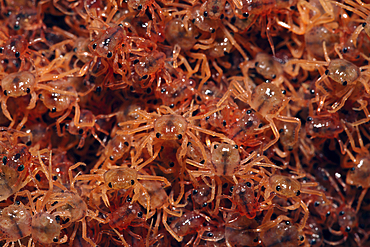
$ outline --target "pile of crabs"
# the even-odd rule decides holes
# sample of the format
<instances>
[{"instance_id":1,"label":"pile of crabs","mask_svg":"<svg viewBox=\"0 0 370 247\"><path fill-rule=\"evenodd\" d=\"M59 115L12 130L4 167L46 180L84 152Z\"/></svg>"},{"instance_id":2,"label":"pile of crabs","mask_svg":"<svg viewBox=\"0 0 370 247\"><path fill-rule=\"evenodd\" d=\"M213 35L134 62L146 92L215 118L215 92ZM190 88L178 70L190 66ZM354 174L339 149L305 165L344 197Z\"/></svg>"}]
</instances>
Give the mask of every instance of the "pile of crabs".
<instances>
[{"instance_id":1,"label":"pile of crabs","mask_svg":"<svg viewBox=\"0 0 370 247\"><path fill-rule=\"evenodd\" d=\"M0 0L0 246L174 246L370 246L370 111L370 3L366 0L55 0Z\"/></svg>"}]
</instances>

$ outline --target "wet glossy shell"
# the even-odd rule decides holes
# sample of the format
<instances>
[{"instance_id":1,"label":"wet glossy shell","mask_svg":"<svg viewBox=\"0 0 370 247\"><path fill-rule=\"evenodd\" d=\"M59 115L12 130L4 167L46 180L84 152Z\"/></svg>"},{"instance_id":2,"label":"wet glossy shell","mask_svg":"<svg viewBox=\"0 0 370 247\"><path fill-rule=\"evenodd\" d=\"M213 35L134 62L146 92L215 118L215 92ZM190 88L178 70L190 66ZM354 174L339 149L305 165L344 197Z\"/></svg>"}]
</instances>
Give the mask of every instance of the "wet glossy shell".
<instances>
[{"instance_id":1,"label":"wet glossy shell","mask_svg":"<svg viewBox=\"0 0 370 247\"><path fill-rule=\"evenodd\" d=\"M165 26L163 25L154 25L156 26L154 29L153 25L149 30L149 25L152 20L146 15L138 15L131 20L131 25L133 26L139 37L144 37L151 40L152 41L157 43L159 42L163 42L165 39Z\"/></svg>"},{"instance_id":2,"label":"wet glossy shell","mask_svg":"<svg viewBox=\"0 0 370 247\"><path fill-rule=\"evenodd\" d=\"M204 184L205 185L200 185L200 186L195 188L192 193L192 194L194 201L195 202L200 205L202 205L210 199L211 197L212 192L210 187Z\"/></svg>"},{"instance_id":3,"label":"wet glossy shell","mask_svg":"<svg viewBox=\"0 0 370 247\"><path fill-rule=\"evenodd\" d=\"M217 99L222 97L223 96L223 92L218 88L214 82L210 81L206 82L206 84L205 82L200 91L200 95L201 94L203 99L208 102L214 99Z\"/></svg>"},{"instance_id":4,"label":"wet glossy shell","mask_svg":"<svg viewBox=\"0 0 370 247\"><path fill-rule=\"evenodd\" d=\"M243 115L236 121L230 127L228 131L229 136L228 137L233 140L237 142L241 142L242 143L246 141L256 134L254 129L257 129L261 123L261 122L260 118L256 115L254 111L250 111L250 114L248 111L247 113L243 112Z\"/></svg>"},{"instance_id":5,"label":"wet glossy shell","mask_svg":"<svg viewBox=\"0 0 370 247\"><path fill-rule=\"evenodd\" d=\"M242 217L238 217L237 220L232 220L231 223L227 224L225 228L225 239L233 246L257 246L258 244L258 233L250 231L252 230L250 229L254 229L258 227L260 225L253 219L248 219L247 217L243 216ZM234 217L239 216L239 214L235 214L231 216Z\"/></svg>"},{"instance_id":6,"label":"wet glossy shell","mask_svg":"<svg viewBox=\"0 0 370 247\"><path fill-rule=\"evenodd\" d=\"M150 1L142 0L128 0L127 3L128 7L136 11L144 9L146 6L147 8L147 3Z\"/></svg>"},{"instance_id":7,"label":"wet glossy shell","mask_svg":"<svg viewBox=\"0 0 370 247\"><path fill-rule=\"evenodd\" d=\"M194 6L192 10L190 16L190 21L195 24L196 27L205 32L209 32L214 33L218 27L219 25L219 23L215 20L210 19L205 17L203 12L201 11L200 6Z\"/></svg>"},{"instance_id":8,"label":"wet glossy shell","mask_svg":"<svg viewBox=\"0 0 370 247\"><path fill-rule=\"evenodd\" d=\"M217 128L223 128L227 127L227 124L232 122L229 118L230 114L231 116L231 111L230 107L226 107L223 109L219 111L216 111L218 107L214 104L210 103L209 105L208 103L207 110L210 111L215 111L213 114L209 115L208 117L201 120L201 125L204 126L208 125L208 124Z\"/></svg>"},{"instance_id":9,"label":"wet glossy shell","mask_svg":"<svg viewBox=\"0 0 370 247\"><path fill-rule=\"evenodd\" d=\"M3 209L0 219L0 233L3 237L9 241L16 241L30 235L31 233L31 215L29 211L25 208L23 204L19 205L11 205Z\"/></svg>"},{"instance_id":10,"label":"wet glossy shell","mask_svg":"<svg viewBox=\"0 0 370 247\"><path fill-rule=\"evenodd\" d=\"M285 147L283 148L289 149L293 148L293 147L296 143L296 137L299 133L296 132L296 123L281 122L281 123L277 125L280 135L280 143Z\"/></svg>"},{"instance_id":11,"label":"wet glossy shell","mask_svg":"<svg viewBox=\"0 0 370 247\"><path fill-rule=\"evenodd\" d=\"M36 82L35 76L31 73L27 71L20 71L22 72L18 72L10 74L4 77L1 81L1 86L3 91L5 95L12 97L17 97L24 96L28 94L34 90L34 86Z\"/></svg>"},{"instance_id":12,"label":"wet glossy shell","mask_svg":"<svg viewBox=\"0 0 370 247\"><path fill-rule=\"evenodd\" d=\"M273 227L265 231L260 234L260 237L264 245L264 246L269 247L294 247L298 246L298 241L299 237L298 232L298 228L290 223L288 226L287 223L283 221L276 226Z\"/></svg>"},{"instance_id":13,"label":"wet glossy shell","mask_svg":"<svg viewBox=\"0 0 370 247\"><path fill-rule=\"evenodd\" d=\"M240 162L240 155L238 150L235 146L230 144L223 143L221 144L217 144L212 147L211 154L211 159L213 166L215 170L215 174L220 175L224 175L231 176L235 173L238 166Z\"/></svg>"},{"instance_id":14,"label":"wet glossy shell","mask_svg":"<svg viewBox=\"0 0 370 247\"><path fill-rule=\"evenodd\" d=\"M342 59L336 59L331 61L328 67L329 72L328 76L336 82L341 84L345 86L351 84L357 80L360 76L360 69L354 64L346 60Z\"/></svg>"},{"instance_id":15,"label":"wet glossy shell","mask_svg":"<svg viewBox=\"0 0 370 247\"><path fill-rule=\"evenodd\" d=\"M176 158L177 157L177 153L180 146L179 142L175 141L167 141L163 143L162 143L160 151L157 159L161 166L168 168L174 167L178 162Z\"/></svg>"},{"instance_id":16,"label":"wet glossy shell","mask_svg":"<svg viewBox=\"0 0 370 247\"><path fill-rule=\"evenodd\" d=\"M318 196L314 196L313 199L314 200L313 207L310 208L312 213L315 214L319 215L320 217L324 219L326 218L326 223L327 221L329 225L333 223L334 220L336 220L336 216L335 213L330 212L334 209L332 204L328 202L325 202L323 198Z\"/></svg>"},{"instance_id":17,"label":"wet glossy shell","mask_svg":"<svg viewBox=\"0 0 370 247\"><path fill-rule=\"evenodd\" d=\"M21 8L21 9L13 14L13 13L9 16L8 23L9 26L16 31L30 27L37 22L38 16L36 8Z\"/></svg>"},{"instance_id":18,"label":"wet glossy shell","mask_svg":"<svg viewBox=\"0 0 370 247\"><path fill-rule=\"evenodd\" d=\"M204 158L200 149L192 140L189 141L187 145L187 157L195 161L200 162L204 160ZM210 154L209 150L206 149L206 151L207 159L210 160Z\"/></svg>"},{"instance_id":19,"label":"wet glossy shell","mask_svg":"<svg viewBox=\"0 0 370 247\"><path fill-rule=\"evenodd\" d=\"M212 19L220 19L222 14L223 14L225 8L226 0L208 0L203 4L201 9L204 10L204 15L208 15L206 16Z\"/></svg>"},{"instance_id":20,"label":"wet glossy shell","mask_svg":"<svg viewBox=\"0 0 370 247\"><path fill-rule=\"evenodd\" d=\"M11 36L7 42L6 42L4 47L3 48L2 54L7 58L20 58L26 50L28 47L28 43L26 39L22 36L19 35L15 36Z\"/></svg>"},{"instance_id":21,"label":"wet glossy shell","mask_svg":"<svg viewBox=\"0 0 370 247\"><path fill-rule=\"evenodd\" d=\"M263 83L259 85L253 90L251 97L251 107L262 115L265 116L268 114L274 114L278 112L282 106L282 105L284 101L284 95L279 87L273 84L269 83Z\"/></svg>"},{"instance_id":22,"label":"wet glossy shell","mask_svg":"<svg viewBox=\"0 0 370 247\"><path fill-rule=\"evenodd\" d=\"M306 229L311 233L305 235L307 241L310 245L312 247L318 247L323 246L323 234L321 225L314 219L310 219L310 217L306 225Z\"/></svg>"},{"instance_id":23,"label":"wet glossy shell","mask_svg":"<svg viewBox=\"0 0 370 247\"><path fill-rule=\"evenodd\" d=\"M325 43L328 54L331 54L334 50L334 44L339 42L339 38L338 34L336 34L327 29L326 27L322 26L315 26L306 32L304 36L307 49L309 51L314 55L318 56L316 57L324 58L323 42L325 41Z\"/></svg>"},{"instance_id":24,"label":"wet glossy shell","mask_svg":"<svg viewBox=\"0 0 370 247\"><path fill-rule=\"evenodd\" d=\"M341 123L337 114L331 114L333 115L314 116L306 122L306 126L305 124L307 134L313 137L332 138L333 138L337 137L339 133L343 132L343 128Z\"/></svg>"},{"instance_id":25,"label":"wet glossy shell","mask_svg":"<svg viewBox=\"0 0 370 247\"><path fill-rule=\"evenodd\" d=\"M116 229L122 230L126 229L131 223L132 221L141 218L137 216L142 212L140 206L136 203L130 204L132 203L125 203L124 205L114 210L108 217L109 221L109 225L113 228L118 228Z\"/></svg>"},{"instance_id":26,"label":"wet glossy shell","mask_svg":"<svg viewBox=\"0 0 370 247\"><path fill-rule=\"evenodd\" d=\"M175 107L178 103L181 103L188 99L191 99L195 93L195 82L193 79L189 79L184 76L180 78L175 80L170 84L165 83L160 86L162 87L157 87L155 91L155 95L156 97L161 99L164 105L170 106L172 103Z\"/></svg>"},{"instance_id":27,"label":"wet glossy shell","mask_svg":"<svg viewBox=\"0 0 370 247\"><path fill-rule=\"evenodd\" d=\"M66 81L62 80L58 80L50 82L46 85L66 92L65 94L63 93L49 91L43 90L39 96L39 97L47 108L51 110L55 109L56 113L57 112L63 111L69 108L73 102L77 100L77 92L76 92L75 88L69 85ZM76 95L76 96L71 95L71 93Z\"/></svg>"},{"instance_id":28,"label":"wet glossy shell","mask_svg":"<svg viewBox=\"0 0 370 247\"><path fill-rule=\"evenodd\" d=\"M166 56L163 52L159 52L155 50L154 51L140 58L138 63L136 63L134 67L137 74L141 77L143 77L147 75L150 75L156 72L162 67L164 66L164 61L165 63Z\"/></svg>"},{"instance_id":29,"label":"wet glossy shell","mask_svg":"<svg viewBox=\"0 0 370 247\"><path fill-rule=\"evenodd\" d=\"M286 176L280 175L274 175L269 178L269 182L271 187L276 194L283 197L288 198L296 196L300 194L301 186L300 182L295 179Z\"/></svg>"},{"instance_id":30,"label":"wet glossy shell","mask_svg":"<svg viewBox=\"0 0 370 247\"><path fill-rule=\"evenodd\" d=\"M89 41L89 40L85 38L77 38L74 42L74 46L73 51L76 53L77 57L85 63L89 62L90 60L90 58L89 57L85 55L85 53L89 53L89 47L88 49Z\"/></svg>"},{"instance_id":31,"label":"wet glossy shell","mask_svg":"<svg viewBox=\"0 0 370 247\"><path fill-rule=\"evenodd\" d=\"M350 208L347 206L342 209L338 209L338 224L340 225L341 231L345 231L347 232L349 231L345 229L347 228L350 230L351 230L358 225L358 220L357 215L355 209L351 208Z\"/></svg>"},{"instance_id":32,"label":"wet glossy shell","mask_svg":"<svg viewBox=\"0 0 370 247\"><path fill-rule=\"evenodd\" d=\"M48 213L39 213L33 216L32 221L32 237L34 241L44 244L51 244L59 241L59 236L61 231L61 227L57 222L54 216Z\"/></svg>"},{"instance_id":33,"label":"wet glossy shell","mask_svg":"<svg viewBox=\"0 0 370 247\"><path fill-rule=\"evenodd\" d=\"M166 24L165 32L166 40L172 45L178 44L181 48L183 50L189 50L193 47L197 40L195 39L199 34L199 33L194 25L190 22L189 21L188 28L188 29L185 28L184 23L181 19L173 19Z\"/></svg>"},{"instance_id":34,"label":"wet glossy shell","mask_svg":"<svg viewBox=\"0 0 370 247\"><path fill-rule=\"evenodd\" d=\"M175 233L179 236L183 236L197 232L202 226L203 222L205 222L205 218L198 213L193 211L184 214L179 218L173 222L170 226Z\"/></svg>"},{"instance_id":35,"label":"wet glossy shell","mask_svg":"<svg viewBox=\"0 0 370 247\"><path fill-rule=\"evenodd\" d=\"M128 106L122 106L119 111L116 117L117 118L117 122L122 122L130 120L135 120L139 118L141 116L137 113L139 110L143 110L143 106L142 105L137 103L138 102L133 102ZM126 126L123 125L122 127L126 128L130 128L130 125L126 125Z\"/></svg>"},{"instance_id":36,"label":"wet glossy shell","mask_svg":"<svg viewBox=\"0 0 370 247\"><path fill-rule=\"evenodd\" d=\"M104 173L104 180L106 184L108 187L116 190L123 189L127 189L133 186L137 181L137 177L138 175L136 170L129 168L118 168L116 169L111 169Z\"/></svg>"},{"instance_id":37,"label":"wet glossy shell","mask_svg":"<svg viewBox=\"0 0 370 247\"><path fill-rule=\"evenodd\" d=\"M208 55L214 58L217 58L225 56L225 54L226 54L230 53L233 46L230 40L222 34L217 37L213 46L213 47L207 50Z\"/></svg>"},{"instance_id":38,"label":"wet glossy shell","mask_svg":"<svg viewBox=\"0 0 370 247\"><path fill-rule=\"evenodd\" d=\"M356 186L360 186L363 188L369 188L370 186L370 159L369 155L365 156L359 157L356 158L358 162L353 168L348 171L346 179L346 183L350 185Z\"/></svg>"},{"instance_id":39,"label":"wet glossy shell","mask_svg":"<svg viewBox=\"0 0 370 247\"><path fill-rule=\"evenodd\" d=\"M79 123L82 125L86 126L86 128L93 127L95 123L95 117L92 112L88 110L82 109L80 113ZM80 130L83 129L81 130L85 129L82 127L78 127L75 125L73 119L68 126L68 130L71 134L76 135L78 135Z\"/></svg>"},{"instance_id":40,"label":"wet glossy shell","mask_svg":"<svg viewBox=\"0 0 370 247\"><path fill-rule=\"evenodd\" d=\"M253 186L253 181L251 180L246 180L240 182L234 187L232 197L233 202L238 205L237 206L242 216L243 215L250 219L252 219L256 217L256 213L258 209L258 201L255 195L254 189Z\"/></svg>"},{"instance_id":41,"label":"wet glossy shell","mask_svg":"<svg viewBox=\"0 0 370 247\"><path fill-rule=\"evenodd\" d=\"M176 115L173 114L169 115L164 115L158 118L154 123L154 132L156 133L156 137L160 139L167 140L180 140L184 137L187 130L187 122L185 118L179 115Z\"/></svg>"},{"instance_id":42,"label":"wet glossy shell","mask_svg":"<svg viewBox=\"0 0 370 247\"><path fill-rule=\"evenodd\" d=\"M18 191L19 187L20 187L25 176L25 172L21 173L16 170L5 165L0 165L0 201L6 200L7 198L13 194Z\"/></svg>"},{"instance_id":43,"label":"wet glossy shell","mask_svg":"<svg viewBox=\"0 0 370 247\"><path fill-rule=\"evenodd\" d=\"M50 140L50 137L51 131L49 131L46 124L44 123L31 123L30 125L26 125L26 127L24 130L24 132L32 134L32 136L27 136L20 139L25 143L31 143L31 145L39 144L41 145L41 149L46 147Z\"/></svg>"},{"instance_id":44,"label":"wet glossy shell","mask_svg":"<svg viewBox=\"0 0 370 247\"><path fill-rule=\"evenodd\" d=\"M202 237L203 240L211 242L216 242L221 240L225 238L225 230L221 227L219 228L213 227L209 230L205 231Z\"/></svg>"},{"instance_id":45,"label":"wet glossy shell","mask_svg":"<svg viewBox=\"0 0 370 247\"><path fill-rule=\"evenodd\" d=\"M150 198L150 208L151 210L155 209L160 208L168 202L168 197L166 192L159 181L154 181L142 180L141 183L146 190ZM145 196L143 191L141 191L138 201L144 208L148 208L147 201L147 197Z\"/></svg>"},{"instance_id":46,"label":"wet glossy shell","mask_svg":"<svg viewBox=\"0 0 370 247\"><path fill-rule=\"evenodd\" d=\"M245 18L241 9L239 9L235 8L234 12L236 16L240 17L238 18L236 18L236 20L234 24L234 26L238 28L242 32L246 32L254 23L256 19L256 15L254 14L249 14L248 18Z\"/></svg>"},{"instance_id":47,"label":"wet glossy shell","mask_svg":"<svg viewBox=\"0 0 370 247\"><path fill-rule=\"evenodd\" d=\"M90 51L101 57L108 58L112 58L117 48L122 45L123 41L126 37L126 34L124 30L121 26L114 26L116 27L111 27L106 29L102 35L96 40L90 43L89 47Z\"/></svg>"},{"instance_id":48,"label":"wet glossy shell","mask_svg":"<svg viewBox=\"0 0 370 247\"><path fill-rule=\"evenodd\" d=\"M129 151L131 144L132 139L131 136L120 135L116 135L110 140L109 141L105 149L105 154L111 161L115 161L121 158L125 153Z\"/></svg>"},{"instance_id":49,"label":"wet glossy shell","mask_svg":"<svg viewBox=\"0 0 370 247\"><path fill-rule=\"evenodd\" d=\"M66 204L59 207L58 207L56 211L61 212L69 212L71 216L68 216L71 222L75 222L78 221L82 219L86 216L87 210L87 206L84 200L78 195L74 193L70 192L64 192L66 193L61 193L56 196L51 198L51 201ZM58 205L57 203L56 206Z\"/></svg>"},{"instance_id":50,"label":"wet glossy shell","mask_svg":"<svg viewBox=\"0 0 370 247\"><path fill-rule=\"evenodd\" d=\"M23 144L18 144L8 151L7 156L7 166L8 166L16 170L20 173L21 172L25 172L26 168L30 165L31 159L32 158L27 146Z\"/></svg>"},{"instance_id":51,"label":"wet glossy shell","mask_svg":"<svg viewBox=\"0 0 370 247\"><path fill-rule=\"evenodd\" d=\"M283 70L282 65L271 56L265 53L258 53L255 58L255 67L256 71L266 79L267 79L271 80L276 78L282 74Z\"/></svg>"}]
</instances>

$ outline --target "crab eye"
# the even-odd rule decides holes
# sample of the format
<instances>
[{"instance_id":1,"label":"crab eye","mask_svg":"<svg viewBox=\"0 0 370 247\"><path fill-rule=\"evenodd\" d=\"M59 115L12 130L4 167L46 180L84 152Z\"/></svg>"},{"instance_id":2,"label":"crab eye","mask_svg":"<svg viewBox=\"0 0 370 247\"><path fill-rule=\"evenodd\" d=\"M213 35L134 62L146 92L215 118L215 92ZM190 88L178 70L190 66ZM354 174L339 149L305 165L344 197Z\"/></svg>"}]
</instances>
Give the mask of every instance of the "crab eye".
<instances>
[{"instance_id":1,"label":"crab eye","mask_svg":"<svg viewBox=\"0 0 370 247\"><path fill-rule=\"evenodd\" d=\"M25 167L23 166L25 165L21 165L17 167L19 168L16 170L20 171L23 171Z\"/></svg>"}]
</instances>

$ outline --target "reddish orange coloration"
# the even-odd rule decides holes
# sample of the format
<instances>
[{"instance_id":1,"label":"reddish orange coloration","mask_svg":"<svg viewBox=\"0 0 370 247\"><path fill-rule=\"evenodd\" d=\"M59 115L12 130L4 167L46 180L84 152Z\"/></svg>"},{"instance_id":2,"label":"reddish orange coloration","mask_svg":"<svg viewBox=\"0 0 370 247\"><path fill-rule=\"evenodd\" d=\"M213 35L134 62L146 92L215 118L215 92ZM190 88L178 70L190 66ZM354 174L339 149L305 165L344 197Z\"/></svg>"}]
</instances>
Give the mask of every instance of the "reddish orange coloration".
<instances>
[{"instance_id":1,"label":"reddish orange coloration","mask_svg":"<svg viewBox=\"0 0 370 247\"><path fill-rule=\"evenodd\" d=\"M369 198L370 152L370 9L369 1L359 0L107 0L1 0L0 8L0 246L125 246L197 246L201 247L274 246L314 247L325 246L370 246Z\"/></svg>"}]
</instances>

